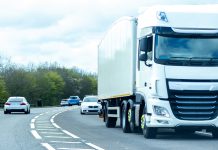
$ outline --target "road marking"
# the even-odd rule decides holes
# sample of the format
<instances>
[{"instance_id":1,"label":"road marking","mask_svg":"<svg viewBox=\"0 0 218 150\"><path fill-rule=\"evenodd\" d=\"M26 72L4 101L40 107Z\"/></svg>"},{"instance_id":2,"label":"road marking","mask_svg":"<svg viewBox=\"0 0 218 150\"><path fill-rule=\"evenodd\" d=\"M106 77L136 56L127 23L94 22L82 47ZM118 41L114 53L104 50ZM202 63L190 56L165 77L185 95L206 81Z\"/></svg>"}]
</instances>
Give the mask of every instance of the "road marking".
<instances>
[{"instance_id":1,"label":"road marking","mask_svg":"<svg viewBox=\"0 0 218 150\"><path fill-rule=\"evenodd\" d=\"M39 133L46 134L59 135L61 135L65 133L57 132L41 132Z\"/></svg>"},{"instance_id":2,"label":"road marking","mask_svg":"<svg viewBox=\"0 0 218 150\"><path fill-rule=\"evenodd\" d=\"M38 129L57 129L53 127L47 127L43 126L39 127L41 126L37 126Z\"/></svg>"},{"instance_id":3,"label":"road marking","mask_svg":"<svg viewBox=\"0 0 218 150\"><path fill-rule=\"evenodd\" d=\"M40 144L48 150L55 150L52 146L47 143L42 143Z\"/></svg>"},{"instance_id":4,"label":"road marking","mask_svg":"<svg viewBox=\"0 0 218 150\"><path fill-rule=\"evenodd\" d=\"M63 132L70 136L74 138L79 138L79 137L65 130L62 130Z\"/></svg>"},{"instance_id":5,"label":"road marking","mask_svg":"<svg viewBox=\"0 0 218 150\"><path fill-rule=\"evenodd\" d=\"M50 138L63 138L64 139L71 138L73 137L60 136L45 136L43 137Z\"/></svg>"},{"instance_id":6,"label":"road marking","mask_svg":"<svg viewBox=\"0 0 218 150\"><path fill-rule=\"evenodd\" d=\"M69 144L80 144L82 142L73 142L61 141L49 141L52 143L56 143Z\"/></svg>"},{"instance_id":7,"label":"road marking","mask_svg":"<svg viewBox=\"0 0 218 150\"><path fill-rule=\"evenodd\" d=\"M85 143L88 145L92 147L97 150L105 150L91 143Z\"/></svg>"},{"instance_id":8,"label":"road marking","mask_svg":"<svg viewBox=\"0 0 218 150\"><path fill-rule=\"evenodd\" d=\"M31 123L34 123L35 121L35 119L33 119L32 118Z\"/></svg>"},{"instance_id":9,"label":"road marking","mask_svg":"<svg viewBox=\"0 0 218 150\"><path fill-rule=\"evenodd\" d=\"M54 123L54 120L52 119L50 119L50 122Z\"/></svg>"},{"instance_id":10,"label":"road marking","mask_svg":"<svg viewBox=\"0 0 218 150\"><path fill-rule=\"evenodd\" d=\"M62 128L56 124L57 123L52 123L54 127L58 128Z\"/></svg>"},{"instance_id":11,"label":"road marking","mask_svg":"<svg viewBox=\"0 0 218 150\"><path fill-rule=\"evenodd\" d=\"M55 128L53 129L37 129L35 130L44 131L57 131L57 129Z\"/></svg>"},{"instance_id":12,"label":"road marking","mask_svg":"<svg viewBox=\"0 0 218 150\"><path fill-rule=\"evenodd\" d=\"M34 123L31 123L30 125L31 129L34 129L35 127Z\"/></svg>"},{"instance_id":13,"label":"road marking","mask_svg":"<svg viewBox=\"0 0 218 150\"><path fill-rule=\"evenodd\" d=\"M38 134L36 130L31 130L32 135L37 139L42 139L40 135Z\"/></svg>"},{"instance_id":14,"label":"road marking","mask_svg":"<svg viewBox=\"0 0 218 150\"><path fill-rule=\"evenodd\" d=\"M56 149L63 150L95 150L93 149L84 149L78 148L80 149L76 148L58 148Z\"/></svg>"},{"instance_id":15,"label":"road marking","mask_svg":"<svg viewBox=\"0 0 218 150\"><path fill-rule=\"evenodd\" d=\"M40 116L35 116L34 119L36 119Z\"/></svg>"}]
</instances>

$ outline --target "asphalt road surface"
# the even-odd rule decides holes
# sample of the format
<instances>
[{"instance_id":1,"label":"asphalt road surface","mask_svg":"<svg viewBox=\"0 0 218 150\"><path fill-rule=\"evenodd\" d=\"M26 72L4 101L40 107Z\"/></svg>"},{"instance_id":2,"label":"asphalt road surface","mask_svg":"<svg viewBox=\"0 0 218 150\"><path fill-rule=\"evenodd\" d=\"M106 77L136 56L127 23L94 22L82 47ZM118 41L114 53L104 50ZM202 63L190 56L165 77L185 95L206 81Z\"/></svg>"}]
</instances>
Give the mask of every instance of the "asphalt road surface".
<instances>
[{"instance_id":1,"label":"asphalt road surface","mask_svg":"<svg viewBox=\"0 0 218 150\"><path fill-rule=\"evenodd\" d=\"M10 114L3 114L3 110L0 110L0 150L218 150L218 140L212 139L212 138L210 133L198 132L194 134L184 135L178 135L171 131L164 131L154 139L145 139L143 135L134 133L124 134L118 126L115 128L106 128L104 122L95 115L80 115L78 106L71 107L64 107L42 108L35 108L31 110L31 114L16 113Z\"/></svg>"}]
</instances>

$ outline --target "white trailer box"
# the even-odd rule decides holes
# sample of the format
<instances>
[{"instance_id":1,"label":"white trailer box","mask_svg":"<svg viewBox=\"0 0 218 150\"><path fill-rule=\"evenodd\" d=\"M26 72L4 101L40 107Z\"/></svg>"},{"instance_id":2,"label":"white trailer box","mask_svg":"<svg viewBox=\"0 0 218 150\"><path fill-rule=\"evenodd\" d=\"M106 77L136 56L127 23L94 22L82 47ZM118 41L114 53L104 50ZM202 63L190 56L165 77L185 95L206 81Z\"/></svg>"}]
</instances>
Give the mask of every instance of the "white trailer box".
<instances>
[{"instance_id":1,"label":"white trailer box","mask_svg":"<svg viewBox=\"0 0 218 150\"><path fill-rule=\"evenodd\" d=\"M105 99L125 96L128 95L132 95L135 88L135 78L136 70L135 72L136 60L136 31L137 33L136 26L136 19L131 17L124 17L117 21L110 29L99 45L98 60L98 95L100 99Z\"/></svg>"}]
</instances>

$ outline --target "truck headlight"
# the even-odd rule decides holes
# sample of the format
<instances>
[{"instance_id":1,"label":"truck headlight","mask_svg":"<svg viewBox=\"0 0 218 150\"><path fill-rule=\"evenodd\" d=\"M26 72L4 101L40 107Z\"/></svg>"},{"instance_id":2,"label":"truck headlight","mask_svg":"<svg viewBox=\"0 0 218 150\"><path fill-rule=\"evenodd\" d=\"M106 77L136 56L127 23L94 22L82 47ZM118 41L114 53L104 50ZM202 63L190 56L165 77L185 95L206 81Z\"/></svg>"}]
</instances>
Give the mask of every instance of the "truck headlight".
<instances>
[{"instance_id":1,"label":"truck headlight","mask_svg":"<svg viewBox=\"0 0 218 150\"><path fill-rule=\"evenodd\" d=\"M170 117L169 113L166 108L158 106L153 106L153 110L156 115L161 116L168 117L169 118Z\"/></svg>"}]
</instances>

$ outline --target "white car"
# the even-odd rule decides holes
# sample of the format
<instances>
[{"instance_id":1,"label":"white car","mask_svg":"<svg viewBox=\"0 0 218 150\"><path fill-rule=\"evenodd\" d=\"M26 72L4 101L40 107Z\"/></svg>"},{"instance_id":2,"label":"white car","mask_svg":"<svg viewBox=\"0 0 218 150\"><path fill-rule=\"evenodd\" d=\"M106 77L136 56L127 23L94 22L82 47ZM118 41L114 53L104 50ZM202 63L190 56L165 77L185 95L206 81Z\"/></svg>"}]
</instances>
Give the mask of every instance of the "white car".
<instances>
[{"instance_id":1,"label":"white car","mask_svg":"<svg viewBox=\"0 0 218 150\"><path fill-rule=\"evenodd\" d=\"M4 105L4 114L10 113L13 112L24 112L25 114L29 114L30 112L30 105L27 101L25 97L9 97L7 101Z\"/></svg>"},{"instance_id":2,"label":"white car","mask_svg":"<svg viewBox=\"0 0 218 150\"><path fill-rule=\"evenodd\" d=\"M62 99L60 105L63 106L68 106L69 105L68 100L69 99Z\"/></svg>"},{"instance_id":3,"label":"white car","mask_svg":"<svg viewBox=\"0 0 218 150\"><path fill-rule=\"evenodd\" d=\"M101 104L98 103L98 99L97 96L85 96L83 100L80 107L80 113L83 114L98 114L100 111L102 107Z\"/></svg>"}]
</instances>

